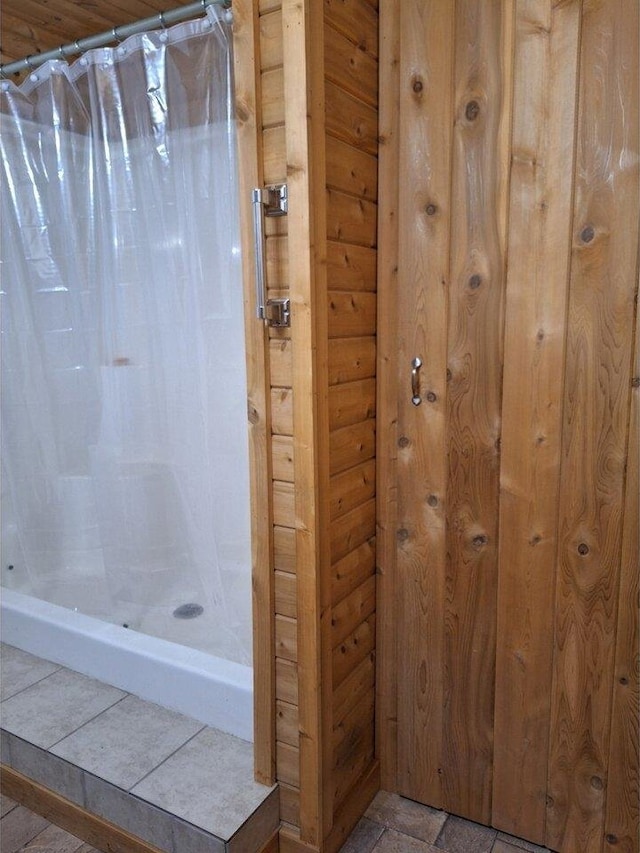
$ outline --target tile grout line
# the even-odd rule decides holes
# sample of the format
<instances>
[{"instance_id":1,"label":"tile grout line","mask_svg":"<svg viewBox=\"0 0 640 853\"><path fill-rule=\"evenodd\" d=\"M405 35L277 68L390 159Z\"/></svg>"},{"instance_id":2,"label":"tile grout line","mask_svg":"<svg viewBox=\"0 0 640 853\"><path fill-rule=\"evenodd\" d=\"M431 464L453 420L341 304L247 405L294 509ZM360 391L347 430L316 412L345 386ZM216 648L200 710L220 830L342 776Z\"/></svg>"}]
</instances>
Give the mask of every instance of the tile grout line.
<instances>
[{"instance_id":1,"label":"tile grout line","mask_svg":"<svg viewBox=\"0 0 640 853\"><path fill-rule=\"evenodd\" d=\"M0 707L7 701L19 695L34 686L41 683L60 671L65 667L56 665L58 668L50 672L33 682L20 689L8 696L5 696L0 703Z\"/></svg>"},{"instance_id":2,"label":"tile grout line","mask_svg":"<svg viewBox=\"0 0 640 853\"><path fill-rule=\"evenodd\" d=\"M125 695L119 698L95 714L90 718L81 723L78 727L49 745L49 746L43 748L49 752L56 746L69 737L75 734L91 722L93 722L105 713L115 707L131 695L134 694L125 693ZM107 686L112 687L112 685L108 685ZM55 753L50 754L55 755Z\"/></svg>"},{"instance_id":3,"label":"tile grout line","mask_svg":"<svg viewBox=\"0 0 640 853\"><path fill-rule=\"evenodd\" d=\"M148 772L127 789L127 793L132 793L134 788L141 783L157 770L179 751L183 748L203 731L209 727L204 723L202 727L176 748L169 754L158 764L153 769ZM144 802L148 802L148 801L136 794L133 795Z\"/></svg>"}]
</instances>

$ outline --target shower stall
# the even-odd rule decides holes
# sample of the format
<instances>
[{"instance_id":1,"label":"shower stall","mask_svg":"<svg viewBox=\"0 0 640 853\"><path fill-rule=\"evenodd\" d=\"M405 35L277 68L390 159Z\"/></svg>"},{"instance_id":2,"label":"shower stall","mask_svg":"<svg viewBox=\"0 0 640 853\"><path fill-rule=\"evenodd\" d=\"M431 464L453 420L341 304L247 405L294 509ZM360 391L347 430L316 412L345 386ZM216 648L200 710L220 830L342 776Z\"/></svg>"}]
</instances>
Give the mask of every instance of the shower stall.
<instances>
[{"instance_id":1,"label":"shower stall","mask_svg":"<svg viewBox=\"0 0 640 853\"><path fill-rule=\"evenodd\" d=\"M0 83L2 170L2 583L5 641L247 737L251 738L251 560L243 294L240 256L230 28L222 11L210 6L205 18L131 37L116 47L92 50L71 65L55 59L32 73L22 85ZM236 719L226 724L224 707L231 705Z\"/></svg>"}]
</instances>

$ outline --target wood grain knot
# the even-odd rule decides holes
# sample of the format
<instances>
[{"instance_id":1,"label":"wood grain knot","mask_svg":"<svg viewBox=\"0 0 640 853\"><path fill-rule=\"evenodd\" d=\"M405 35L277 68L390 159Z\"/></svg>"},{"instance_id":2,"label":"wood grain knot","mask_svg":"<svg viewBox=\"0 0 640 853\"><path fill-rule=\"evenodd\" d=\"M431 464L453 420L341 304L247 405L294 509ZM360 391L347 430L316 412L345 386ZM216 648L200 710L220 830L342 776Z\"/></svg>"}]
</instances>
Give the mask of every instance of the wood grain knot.
<instances>
[{"instance_id":1,"label":"wood grain knot","mask_svg":"<svg viewBox=\"0 0 640 853\"><path fill-rule=\"evenodd\" d=\"M605 837L607 843L611 845L616 845L618 842L618 837L612 833L608 833Z\"/></svg>"},{"instance_id":2,"label":"wood grain knot","mask_svg":"<svg viewBox=\"0 0 640 853\"><path fill-rule=\"evenodd\" d=\"M426 395L427 402L428 401L432 403L436 401L437 400L437 396L433 391L429 391Z\"/></svg>"},{"instance_id":3,"label":"wood grain knot","mask_svg":"<svg viewBox=\"0 0 640 853\"><path fill-rule=\"evenodd\" d=\"M475 121L480 113L480 106L477 100L472 100L467 103L465 110L465 116L468 121Z\"/></svg>"},{"instance_id":4,"label":"wood grain knot","mask_svg":"<svg viewBox=\"0 0 640 853\"><path fill-rule=\"evenodd\" d=\"M589 552L589 546L585 543L580 543L577 548L578 552L581 556L586 556Z\"/></svg>"},{"instance_id":5,"label":"wood grain knot","mask_svg":"<svg viewBox=\"0 0 640 853\"><path fill-rule=\"evenodd\" d=\"M478 550L483 547L488 543L488 537L485 535L476 535L472 540L472 546Z\"/></svg>"},{"instance_id":6,"label":"wood grain knot","mask_svg":"<svg viewBox=\"0 0 640 853\"><path fill-rule=\"evenodd\" d=\"M629 682L629 680L627 677L623 676L621 678L620 676L619 683L623 686L628 686Z\"/></svg>"},{"instance_id":7,"label":"wood grain knot","mask_svg":"<svg viewBox=\"0 0 640 853\"><path fill-rule=\"evenodd\" d=\"M436 507L438 504L438 498L434 495L432 494L427 497L427 501L428 505L432 507Z\"/></svg>"},{"instance_id":8,"label":"wood grain knot","mask_svg":"<svg viewBox=\"0 0 640 853\"><path fill-rule=\"evenodd\" d=\"M603 781L600 777L592 776L590 780L591 787L597 790L602 790L604 787Z\"/></svg>"},{"instance_id":9,"label":"wood grain knot","mask_svg":"<svg viewBox=\"0 0 640 853\"><path fill-rule=\"evenodd\" d=\"M479 288L482 282L482 277L478 274L474 274L469 278L468 285L470 289L475 290Z\"/></svg>"},{"instance_id":10,"label":"wood grain knot","mask_svg":"<svg viewBox=\"0 0 640 853\"><path fill-rule=\"evenodd\" d=\"M529 543L532 547L534 547L538 544L539 544L541 540L541 536L539 534L535 534L530 538Z\"/></svg>"},{"instance_id":11,"label":"wood grain knot","mask_svg":"<svg viewBox=\"0 0 640 853\"><path fill-rule=\"evenodd\" d=\"M406 541L409 537L409 531L405 528L400 528L397 532L397 538L399 542Z\"/></svg>"},{"instance_id":12,"label":"wood grain knot","mask_svg":"<svg viewBox=\"0 0 640 853\"><path fill-rule=\"evenodd\" d=\"M401 448L405 448L409 446L410 442L409 438L405 436L401 436L398 440L398 446Z\"/></svg>"},{"instance_id":13,"label":"wood grain knot","mask_svg":"<svg viewBox=\"0 0 640 853\"><path fill-rule=\"evenodd\" d=\"M633 377L631 381L631 384L632 388L640 388L640 376L638 377Z\"/></svg>"},{"instance_id":14,"label":"wood grain knot","mask_svg":"<svg viewBox=\"0 0 640 853\"><path fill-rule=\"evenodd\" d=\"M248 407L248 419L251 424L255 425L259 423L260 419L259 412L254 406L250 405Z\"/></svg>"},{"instance_id":15,"label":"wood grain knot","mask_svg":"<svg viewBox=\"0 0 640 853\"><path fill-rule=\"evenodd\" d=\"M421 77L414 77L412 81L412 89L414 93L419 94L423 91L424 86Z\"/></svg>"},{"instance_id":16,"label":"wood grain knot","mask_svg":"<svg viewBox=\"0 0 640 853\"><path fill-rule=\"evenodd\" d=\"M436 214L437 210L437 206L434 203L430 203L426 205L425 211L428 216L432 216Z\"/></svg>"},{"instance_id":17,"label":"wood grain knot","mask_svg":"<svg viewBox=\"0 0 640 853\"><path fill-rule=\"evenodd\" d=\"M583 243L587 243L591 242L594 238L595 232L594 228L590 225L584 227L580 233L580 238Z\"/></svg>"},{"instance_id":18,"label":"wood grain knot","mask_svg":"<svg viewBox=\"0 0 640 853\"><path fill-rule=\"evenodd\" d=\"M244 124L246 122L251 118L253 111L250 106L242 102L237 100L235 112L236 112L236 117L240 124Z\"/></svg>"}]
</instances>

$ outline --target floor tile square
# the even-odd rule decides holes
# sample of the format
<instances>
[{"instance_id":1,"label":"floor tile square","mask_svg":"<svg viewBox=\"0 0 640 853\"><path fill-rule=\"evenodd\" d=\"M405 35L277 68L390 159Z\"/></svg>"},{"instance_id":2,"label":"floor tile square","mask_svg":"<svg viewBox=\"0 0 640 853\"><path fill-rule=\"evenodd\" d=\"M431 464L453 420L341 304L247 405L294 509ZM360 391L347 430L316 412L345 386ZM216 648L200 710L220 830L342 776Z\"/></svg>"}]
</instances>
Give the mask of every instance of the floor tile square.
<instances>
[{"instance_id":1,"label":"floor tile square","mask_svg":"<svg viewBox=\"0 0 640 853\"><path fill-rule=\"evenodd\" d=\"M48 826L48 820L32 812L20 804L8 813L2 821L2 851L19 851Z\"/></svg>"},{"instance_id":2,"label":"floor tile square","mask_svg":"<svg viewBox=\"0 0 640 853\"><path fill-rule=\"evenodd\" d=\"M132 789L135 795L226 840L230 838L244 822L247 816L256 810L272 789L255 782L253 778L253 748L251 744L211 728L205 728Z\"/></svg>"},{"instance_id":3,"label":"floor tile square","mask_svg":"<svg viewBox=\"0 0 640 853\"><path fill-rule=\"evenodd\" d=\"M391 829L386 829L374 849L374 853L437 853L437 849L428 843Z\"/></svg>"},{"instance_id":4,"label":"floor tile square","mask_svg":"<svg viewBox=\"0 0 640 853\"><path fill-rule=\"evenodd\" d=\"M497 839L494 844L492 848L491 853L522 853L523 848L517 847L510 843L503 840Z\"/></svg>"},{"instance_id":5,"label":"floor tile square","mask_svg":"<svg viewBox=\"0 0 640 853\"><path fill-rule=\"evenodd\" d=\"M526 853L552 853L547 848L502 832L498 832L497 840L494 849L497 853L501 853L502 848L498 846L500 843L510 845L516 848L519 852L526 851Z\"/></svg>"},{"instance_id":6,"label":"floor tile square","mask_svg":"<svg viewBox=\"0 0 640 853\"><path fill-rule=\"evenodd\" d=\"M202 723L133 696L129 695L87 723L51 748L51 752L126 790L131 788L204 727Z\"/></svg>"},{"instance_id":7,"label":"floor tile square","mask_svg":"<svg viewBox=\"0 0 640 853\"><path fill-rule=\"evenodd\" d=\"M37 682L61 668L58 664L49 662L2 642L0 646L0 671L1 675L0 690L0 701L3 701Z\"/></svg>"},{"instance_id":8,"label":"floor tile square","mask_svg":"<svg viewBox=\"0 0 640 853\"><path fill-rule=\"evenodd\" d=\"M456 816L449 816L446 821L434 846L449 853L489 853L497 837L497 831L490 828Z\"/></svg>"},{"instance_id":9,"label":"floor tile square","mask_svg":"<svg viewBox=\"0 0 640 853\"><path fill-rule=\"evenodd\" d=\"M447 818L446 813L392 793L380 791L376 796L366 812L366 818L388 827L426 842L433 843L437 838Z\"/></svg>"},{"instance_id":10,"label":"floor tile square","mask_svg":"<svg viewBox=\"0 0 640 853\"><path fill-rule=\"evenodd\" d=\"M384 827L366 818L361 818L345 844L338 853L371 853L384 831Z\"/></svg>"},{"instance_id":11,"label":"floor tile square","mask_svg":"<svg viewBox=\"0 0 640 853\"><path fill-rule=\"evenodd\" d=\"M48 748L127 695L122 691L66 669L60 669L1 703L2 727L35 745Z\"/></svg>"},{"instance_id":12,"label":"floor tile square","mask_svg":"<svg viewBox=\"0 0 640 853\"><path fill-rule=\"evenodd\" d=\"M0 794L0 817L4 817L7 813L17 806L17 803L12 800L4 794Z\"/></svg>"}]
</instances>

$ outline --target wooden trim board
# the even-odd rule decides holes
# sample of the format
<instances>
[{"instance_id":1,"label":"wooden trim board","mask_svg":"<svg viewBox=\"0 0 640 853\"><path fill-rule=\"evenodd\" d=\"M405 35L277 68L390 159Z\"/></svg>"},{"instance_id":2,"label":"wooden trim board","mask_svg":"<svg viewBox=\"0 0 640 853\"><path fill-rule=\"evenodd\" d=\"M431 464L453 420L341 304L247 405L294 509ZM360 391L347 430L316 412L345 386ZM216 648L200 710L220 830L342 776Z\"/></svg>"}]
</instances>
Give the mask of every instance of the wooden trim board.
<instances>
[{"instance_id":1,"label":"wooden trim board","mask_svg":"<svg viewBox=\"0 0 640 853\"><path fill-rule=\"evenodd\" d=\"M253 601L254 739L255 779L270 786L275 780L276 743L275 728L275 647L274 624L275 595L273 572L273 516L270 393L269 384L269 341L266 326L255 318L254 301L255 288L253 227L250 189L263 184L261 139L260 88L260 43L256 4L251 0L237 0L234 4L234 61L242 249L249 432Z\"/></svg>"}]
</instances>

